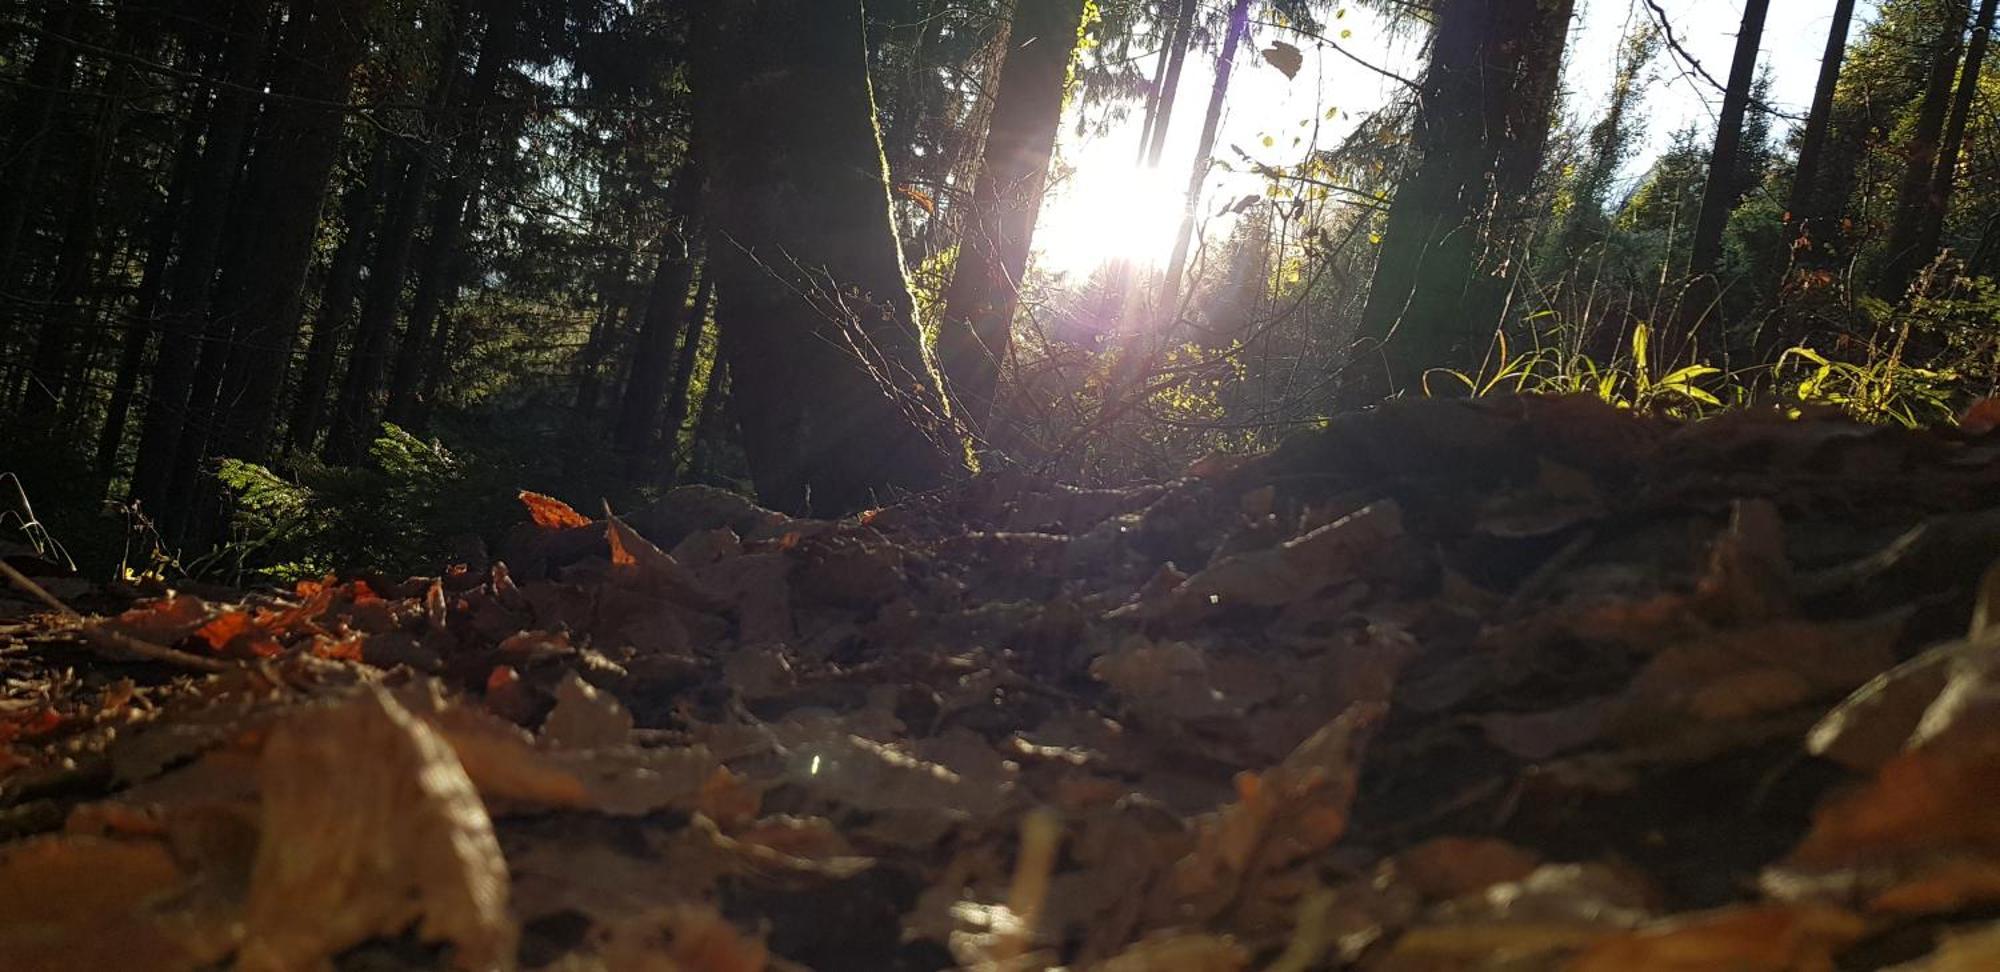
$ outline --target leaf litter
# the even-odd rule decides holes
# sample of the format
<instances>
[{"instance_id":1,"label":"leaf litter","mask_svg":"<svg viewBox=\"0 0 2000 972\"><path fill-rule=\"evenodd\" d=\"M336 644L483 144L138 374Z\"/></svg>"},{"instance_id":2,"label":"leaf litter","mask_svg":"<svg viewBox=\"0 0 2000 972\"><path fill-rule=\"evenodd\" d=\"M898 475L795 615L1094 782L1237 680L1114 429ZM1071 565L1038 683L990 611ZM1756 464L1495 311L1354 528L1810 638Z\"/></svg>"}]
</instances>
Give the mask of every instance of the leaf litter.
<instances>
[{"instance_id":1,"label":"leaf litter","mask_svg":"<svg viewBox=\"0 0 2000 972\"><path fill-rule=\"evenodd\" d=\"M1699 424L1636 416L1577 398L1407 402L1340 418L1259 455L1210 458L1173 482L1084 490L1006 470L838 522L791 519L706 486L675 489L649 508L595 518L534 492L501 559L422 578L330 577L282 591L96 589L89 620L19 612L0 635L0 968L529 968L747 972L766 969L1399 970L1986 969L2000 961L2000 575L2000 442L1990 427L1909 432L1742 413Z\"/></svg>"}]
</instances>

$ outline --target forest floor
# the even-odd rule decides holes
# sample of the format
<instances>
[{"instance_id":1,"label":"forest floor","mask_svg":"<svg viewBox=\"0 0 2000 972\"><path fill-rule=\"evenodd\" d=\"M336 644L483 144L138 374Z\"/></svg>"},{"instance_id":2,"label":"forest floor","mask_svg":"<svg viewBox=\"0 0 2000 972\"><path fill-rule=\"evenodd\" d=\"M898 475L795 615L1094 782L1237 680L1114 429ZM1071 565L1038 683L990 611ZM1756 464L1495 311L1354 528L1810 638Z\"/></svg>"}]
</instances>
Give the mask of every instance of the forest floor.
<instances>
[{"instance_id":1,"label":"forest floor","mask_svg":"<svg viewBox=\"0 0 2000 972\"><path fill-rule=\"evenodd\" d=\"M0 968L553 968L626 970L1239 969L1773 970L2000 969L2000 573L2000 437L1986 420L1921 432L1742 411L1695 424L1636 416L1580 398L1410 402L1336 420L1262 456L1208 458L1175 483L1081 491L1004 473L837 523L789 519L715 490L688 488L620 519L590 519L535 495L503 562L452 565L438 578L341 577L283 592L119 590L42 576L81 616L0 598Z\"/></svg>"}]
</instances>

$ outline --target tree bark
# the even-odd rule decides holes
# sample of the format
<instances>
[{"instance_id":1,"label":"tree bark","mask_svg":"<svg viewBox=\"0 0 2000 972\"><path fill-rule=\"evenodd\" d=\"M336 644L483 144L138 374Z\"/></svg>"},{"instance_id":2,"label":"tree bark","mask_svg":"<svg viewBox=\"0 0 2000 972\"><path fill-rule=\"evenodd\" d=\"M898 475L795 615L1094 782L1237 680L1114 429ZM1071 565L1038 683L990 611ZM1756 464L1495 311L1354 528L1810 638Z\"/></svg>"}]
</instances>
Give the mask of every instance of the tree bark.
<instances>
[{"instance_id":1,"label":"tree bark","mask_svg":"<svg viewBox=\"0 0 2000 972\"><path fill-rule=\"evenodd\" d=\"M1837 209L1829 206L1823 194L1820 173L1856 0L1836 0L1813 100L1802 135L1788 207L1795 240L1806 240L1809 246L1816 229L1824 232L1823 225L1837 215Z\"/></svg>"},{"instance_id":2,"label":"tree bark","mask_svg":"<svg viewBox=\"0 0 2000 972\"><path fill-rule=\"evenodd\" d=\"M1982 0L1973 28L1927 194L1921 212L1912 252L1928 261L1940 251L1944 230L1956 184L1957 171L1987 52L2000 0Z\"/></svg>"},{"instance_id":3,"label":"tree bark","mask_svg":"<svg viewBox=\"0 0 2000 972\"><path fill-rule=\"evenodd\" d=\"M1970 5L1964 0L1940 0L1940 32L1935 41L1931 67L1914 129L1905 150L1908 166L1901 180L1883 269L1876 286L1878 296L1891 301L1903 298L1912 279L1936 254L1922 251L1922 229L1931 201L1932 182L1940 154L1940 145L1954 96L1954 83L1964 43L1964 30Z\"/></svg>"},{"instance_id":4,"label":"tree bark","mask_svg":"<svg viewBox=\"0 0 2000 972\"><path fill-rule=\"evenodd\" d=\"M1247 31L1250 0L1236 0L1231 11L1225 40L1217 61L1216 74L1183 205L1182 221L1176 235L1174 247L1166 265L1156 316L1162 320L1170 320L1177 316L1181 285L1196 227L1202 185L1209 173L1223 106L1226 100L1235 58Z\"/></svg>"},{"instance_id":5,"label":"tree bark","mask_svg":"<svg viewBox=\"0 0 2000 972\"><path fill-rule=\"evenodd\" d=\"M1762 35L1769 8L1769 0L1746 0L1720 113L1702 201L1691 243L1690 275L1712 278L1720 263L1724 231L1730 215L1740 200L1736 184L1737 162L1745 118L1755 80ZM1706 289L1711 297L1720 291L1712 286Z\"/></svg>"},{"instance_id":6,"label":"tree bark","mask_svg":"<svg viewBox=\"0 0 2000 972\"><path fill-rule=\"evenodd\" d=\"M416 231L438 152L415 138L402 140L409 160L385 221L362 305L347 371L344 375L324 452L325 460L335 463L355 463L364 456L378 419L376 399L382 390L410 261L415 248ZM452 101L458 77L466 0L450 0L448 18L442 27L437 72L424 114L424 126L434 132Z\"/></svg>"},{"instance_id":7,"label":"tree bark","mask_svg":"<svg viewBox=\"0 0 2000 972\"><path fill-rule=\"evenodd\" d=\"M433 204L430 234L416 268L416 283L407 324L399 346L389 384L387 418L404 425L413 418L432 327L446 296L447 285L456 286L455 278L450 281L452 256L461 246L467 206L484 173L484 153L491 114L486 105L495 96L501 74L514 59L522 0L491 0L486 6L486 30L467 90L460 103L466 110L449 148L450 171Z\"/></svg>"},{"instance_id":8,"label":"tree bark","mask_svg":"<svg viewBox=\"0 0 2000 972\"><path fill-rule=\"evenodd\" d=\"M44 154L51 143L57 106L70 94L78 54L72 40L80 17L88 15L92 5L86 0L60 0L47 6L41 25L42 31L22 75L18 96L8 115L6 155L0 162L0 177L7 190L0 193L0 290L11 290L20 276L16 265L30 213L41 196L37 193ZM6 331L0 331L0 349L8 345L15 323L8 319Z\"/></svg>"},{"instance_id":9,"label":"tree bark","mask_svg":"<svg viewBox=\"0 0 2000 972\"><path fill-rule=\"evenodd\" d=\"M692 480L699 481L707 479L712 472L712 459L718 440L722 436L723 417L729 397L730 369L726 345L727 339L723 338L708 378L694 424L687 475Z\"/></svg>"},{"instance_id":10,"label":"tree bark","mask_svg":"<svg viewBox=\"0 0 2000 972\"><path fill-rule=\"evenodd\" d=\"M887 499L892 491L932 489L962 470L961 447L944 427L942 396L925 355L891 214L887 173L873 113L859 0L746 0L715 8L697 21L694 66L699 147L708 176L712 258L731 344L745 444L760 500L777 509L828 515L850 512Z\"/></svg>"},{"instance_id":11,"label":"tree bark","mask_svg":"<svg viewBox=\"0 0 2000 972\"><path fill-rule=\"evenodd\" d=\"M1440 7L1429 66L1421 82L1414 136L1415 165L1399 184L1382 233L1376 266L1340 397L1351 408L1419 385L1427 368L1473 366L1501 320L1507 283L1500 269L1518 265L1511 252L1546 144L1558 68L1566 42L1574 0L1467 0Z\"/></svg>"},{"instance_id":12,"label":"tree bark","mask_svg":"<svg viewBox=\"0 0 2000 972\"><path fill-rule=\"evenodd\" d=\"M269 22L264 5L256 0L236 0L227 30L229 36L201 160L193 184L180 237L180 252L169 282L170 296L162 319L160 348L155 360L133 479L133 496L164 524L176 514L164 506L173 464L186 417L194 369L208 316L214 272L221 250L231 194L240 166Z\"/></svg>"},{"instance_id":13,"label":"tree bark","mask_svg":"<svg viewBox=\"0 0 2000 972\"><path fill-rule=\"evenodd\" d=\"M993 409L1000 367L1011 345L1011 330L1060 125L1065 92L1087 4L1082 0L1019 0L998 85L986 143L985 161L974 190L972 210L962 232L960 250L937 331L937 351L955 413L973 430L983 429Z\"/></svg>"},{"instance_id":14,"label":"tree bark","mask_svg":"<svg viewBox=\"0 0 2000 972\"><path fill-rule=\"evenodd\" d=\"M344 234L329 263L306 354L304 368L296 387L286 432L289 450L309 453L317 442L328 404L327 386L332 377L338 345L355 321L355 300L378 209L387 193L392 149L386 139L372 151L367 172L348 188L341 206Z\"/></svg>"},{"instance_id":15,"label":"tree bark","mask_svg":"<svg viewBox=\"0 0 2000 972\"><path fill-rule=\"evenodd\" d=\"M166 290L168 270L194 172L201 153L201 136L207 125L210 103L206 93L196 84L188 89L185 124L174 156L163 205L150 221L146 259L133 312L126 324L114 383L98 442L96 465L101 474L109 476L115 469L146 354L159 327L159 312Z\"/></svg>"},{"instance_id":16,"label":"tree bark","mask_svg":"<svg viewBox=\"0 0 2000 972\"><path fill-rule=\"evenodd\" d=\"M1160 164L1175 105L1186 56L1191 43L1198 4L1197 0L1179 0L1179 6L1172 28L1164 71L1156 81L1156 90L1150 95L1142 151L1144 162L1149 167L1156 167Z\"/></svg>"},{"instance_id":17,"label":"tree bark","mask_svg":"<svg viewBox=\"0 0 2000 972\"><path fill-rule=\"evenodd\" d=\"M386 356L402 294L405 272L414 243L414 232L429 173L428 154L404 141L397 149L404 156L402 171L387 207L346 368L340 386L322 456L330 463L347 464L361 460L374 428L374 399L380 387Z\"/></svg>"},{"instance_id":18,"label":"tree bark","mask_svg":"<svg viewBox=\"0 0 2000 972\"><path fill-rule=\"evenodd\" d=\"M687 418L692 381L701 341L713 301L714 283L712 274L703 274L683 328L680 346L660 432L666 455L665 469L670 479L678 477L681 465L679 433Z\"/></svg>"},{"instance_id":19,"label":"tree bark","mask_svg":"<svg viewBox=\"0 0 2000 972\"><path fill-rule=\"evenodd\" d=\"M61 227L46 310L36 338L30 377L19 406L26 415L53 423L60 403L67 403L72 395L69 379L80 376L75 366L79 357L87 361L96 335L88 330L95 322L87 292L96 278L94 271L102 256L97 245L101 212L99 199L118 141L131 74L130 62L123 57L113 59L96 94L98 106L90 116L90 125L73 134L77 155L68 160L75 175L62 210ZM127 9L119 11L114 47L120 53L132 57L153 28L148 14ZM80 20L71 28L83 33L89 26Z\"/></svg>"},{"instance_id":20,"label":"tree bark","mask_svg":"<svg viewBox=\"0 0 2000 972\"><path fill-rule=\"evenodd\" d=\"M673 361L675 339L683 325L689 288L694 273L694 236L701 196L702 175L694 160L684 160L672 178L672 217L661 241L661 253L637 328L628 379L624 387L613 439L616 448L625 458L629 474L636 478L654 462L660 407Z\"/></svg>"},{"instance_id":21,"label":"tree bark","mask_svg":"<svg viewBox=\"0 0 2000 972\"><path fill-rule=\"evenodd\" d=\"M268 456L277 413L299 331L302 295L345 122L345 103L364 49L366 0L313 0L307 36L285 86L275 89L291 97L277 101L259 132L259 147L248 186L252 204L244 212L244 234L252 241L239 268L242 280L223 286L227 301L217 309L238 322L222 387L226 408L220 449L235 458L261 462Z\"/></svg>"}]
</instances>

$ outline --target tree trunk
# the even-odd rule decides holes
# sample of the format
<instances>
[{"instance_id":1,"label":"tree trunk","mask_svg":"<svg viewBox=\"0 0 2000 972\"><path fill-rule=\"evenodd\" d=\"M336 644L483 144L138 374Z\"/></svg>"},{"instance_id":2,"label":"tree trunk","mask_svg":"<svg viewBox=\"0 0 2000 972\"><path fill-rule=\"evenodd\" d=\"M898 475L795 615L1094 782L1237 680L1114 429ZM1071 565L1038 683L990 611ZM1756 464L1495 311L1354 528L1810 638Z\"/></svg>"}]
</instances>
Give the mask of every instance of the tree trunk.
<instances>
[{"instance_id":1,"label":"tree trunk","mask_svg":"<svg viewBox=\"0 0 2000 972\"><path fill-rule=\"evenodd\" d=\"M254 0L235 0L203 154L192 187L180 238L180 251L169 281L170 296L162 320L162 334L144 416L133 482L133 495L154 516L169 520L176 514L164 506L173 464L187 411L192 379L209 310L212 280L222 245L231 194L239 169L269 22L264 5Z\"/></svg>"},{"instance_id":2,"label":"tree trunk","mask_svg":"<svg viewBox=\"0 0 2000 972\"><path fill-rule=\"evenodd\" d=\"M397 150L405 156L402 173L389 203L362 302L355 336L339 391L323 453L328 463L347 464L361 460L374 430L374 398L378 392L402 294L405 272L414 243L414 232L429 173L429 155L419 147L401 141Z\"/></svg>"},{"instance_id":3,"label":"tree trunk","mask_svg":"<svg viewBox=\"0 0 2000 972\"><path fill-rule=\"evenodd\" d=\"M159 324L158 314L165 292L168 269L193 174L201 153L201 137L209 112L209 99L199 86L190 86L185 123L169 176L164 205L151 219L146 259L133 312L126 324L114 384L98 443L96 467L100 473L109 476L115 469L131 406L146 355Z\"/></svg>"},{"instance_id":4,"label":"tree trunk","mask_svg":"<svg viewBox=\"0 0 2000 972\"><path fill-rule=\"evenodd\" d=\"M81 157L68 160L75 174L64 208L49 296L49 304L36 338L29 383L19 406L26 415L54 422L59 404L71 397L70 378L77 377L76 360L95 335L90 329L95 322L87 292L96 278L94 270L102 255L97 247L101 209L99 197L115 153L132 71L125 57L114 58L96 95L97 106L87 130L75 132L73 144ZM134 56L152 27L150 14L120 10L114 49L123 56ZM80 21L72 28L83 32L87 25Z\"/></svg>"},{"instance_id":5,"label":"tree trunk","mask_svg":"<svg viewBox=\"0 0 2000 972\"><path fill-rule=\"evenodd\" d=\"M345 232L329 263L306 354L303 372L297 384L287 432L288 448L297 452L311 452L318 438L328 402L327 387L332 376L338 347L355 320L355 298L379 206L387 192L393 150L386 139L372 151L367 173L347 189L341 208Z\"/></svg>"},{"instance_id":6,"label":"tree trunk","mask_svg":"<svg viewBox=\"0 0 2000 972\"><path fill-rule=\"evenodd\" d=\"M1941 249L1944 228L1955 189L1957 171L1987 52L2000 0L1982 0L1972 31L1927 195L1920 213L1921 219L1912 251L1927 262Z\"/></svg>"},{"instance_id":7,"label":"tree trunk","mask_svg":"<svg viewBox=\"0 0 2000 972\"><path fill-rule=\"evenodd\" d=\"M726 347L719 345L694 423L687 474L689 479L697 481L707 480L712 472L712 459L718 439L723 435L723 417L730 390L730 365Z\"/></svg>"},{"instance_id":8,"label":"tree trunk","mask_svg":"<svg viewBox=\"0 0 2000 972\"><path fill-rule=\"evenodd\" d=\"M1702 201L1691 243L1689 268L1692 276L1712 278L1720 262L1724 232L1730 215L1740 200L1736 184L1737 162L1745 118L1755 80L1762 35L1769 8L1769 0L1746 0L1720 114ZM1705 288L1711 297L1720 291L1712 286ZM1707 308L1695 307L1698 314ZM1697 304L1713 303L1696 300Z\"/></svg>"},{"instance_id":9,"label":"tree trunk","mask_svg":"<svg viewBox=\"0 0 2000 972\"><path fill-rule=\"evenodd\" d=\"M411 428L422 428L427 425L451 376L449 354L452 348L457 347L468 330L465 321L451 313L452 301L448 299L442 306L431 330L432 339L424 369L422 386ZM445 291L448 298L456 295L460 281L466 279L473 268L473 256L467 248L453 254L447 266L448 277ZM477 225L481 198L476 191L467 202L464 225L469 228Z\"/></svg>"},{"instance_id":10,"label":"tree trunk","mask_svg":"<svg viewBox=\"0 0 2000 972\"><path fill-rule=\"evenodd\" d=\"M1235 0L1222 50L1217 60L1216 74L1183 205L1182 221L1175 237L1175 244L1166 266L1156 316L1163 321L1177 318L1181 284L1196 228L1202 185L1210 171L1211 159L1236 55L1247 31L1250 0Z\"/></svg>"},{"instance_id":11,"label":"tree trunk","mask_svg":"<svg viewBox=\"0 0 2000 972\"><path fill-rule=\"evenodd\" d=\"M1440 8L1429 66L1421 83L1413 143L1416 164L1399 184L1383 230L1377 262L1342 392L1343 403L1352 408L1419 384L1429 367L1473 367L1501 320L1507 283L1500 272L1519 263L1512 252L1524 205L1546 145L1555 86L1574 6L1573 0L1466 0Z\"/></svg>"},{"instance_id":12,"label":"tree trunk","mask_svg":"<svg viewBox=\"0 0 2000 972\"><path fill-rule=\"evenodd\" d=\"M702 180L698 166L691 159L683 161L671 180L672 210L669 227L661 240L661 253L642 313L636 316L638 325L628 378L624 387L613 439L616 449L624 455L630 476L637 478L654 462L660 407L673 361L674 339L681 329L694 270L694 237Z\"/></svg>"},{"instance_id":13,"label":"tree trunk","mask_svg":"<svg viewBox=\"0 0 2000 972\"><path fill-rule=\"evenodd\" d=\"M892 219L885 163L873 113L859 0L747 0L714 9L698 20L694 52L699 146L708 178L712 257L725 316L721 326L738 332L732 344L744 440L760 498L775 509L844 514L887 499L892 491L930 489L962 469L961 449L944 426L942 396L925 356Z\"/></svg>"},{"instance_id":14,"label":"tree trunk","mask_svg":"<svg viewBox=\"0 0 2000 972\"><path fill-rule=\"evenodd\" d=\"M972 209L962 231L960 251L937 330L937 351L955 413L973 430L983 429L993 409L1000 367L1008 354L1014 317L1060 125L1065 92L1087 4L1084 0L1019 0L1008 44L1008 53L1001 70L987 138L984 164L975 187Z\"/></svg>"},{"instance_id":15,"label":"tree trunk","mask_svg":"<svg viewBox=\"0 0 2000 972\"><path fill-rule=\"evenodd\" d=\"M364 48L366 0L316 1L301 6L312 11L307 37L286 85L275 89L291 98L278 100L259 134L260 148L253 166L243 228L251 241L240 269L242 279L222 289L229 299L217 309L239 321L222 387L227 408L219 450L250 462L267 459L279 404L299 331L302 293L311 263L326 193L339 151L347 98Z\"/></svg>"},{"instance_id":16,"label":"tree trunk","mask_svg":"<svg viewBox=\"0 0 2000 972\"><path fill-rule=\"evenodd\" d=\"M1175 105L1186 56L1191 45L1198 0L1179 0L1179 6L1172 28L1164 71L1156 80L1156 86L1149 99L1142 154L1147 167L1156 167L1160 164Z\"/></svg>"},{"instance_id":17,"label":"tree trunk","mask_svg":"<svg viewBox=\"0 0 2000 972\"><path fill-rule=\"evenodd\" d=\"M407 138L401 141L410 158L385 221L360 313L355 341L341 387L324 452L326 460L335 463L353 463L362 459L377 422L376 397L381 392L409 266L415 246L416 230L438 153L423 138ZM451 104L457 82L466 0L449 0L448 20L442 26L436 79L424 113L425 127L434 132Z\"/></svg>"},{"instance_id":18,"label":"tree trunk","mask_svg":"<svg viewBox=\"0 0 2000 972\"><path fill-rule=\"evenodd\" d=\"M72 40L80 18L87 15L92 7L88 0L58 0L47 5L41 25L42 31L21 77L17 98L8 114L4 159L0 159L0 181L7 189L0 193L0 291L12 290L21 276L16 265L30 213L42 198L37 191L44 154L53 141L56 108L70 93L78 54ZM7 330L0 330L0 350L6 347L16 322L7 320Z\"/></svg>"},{"instance_id":19,"label":"tree trunk","mask_svg":"<svg viewBox=\"0 0 2000 972\"><path fill-rule=\"evenodd\" d=\"M1917 120L1905 150L1908 166L1900 183L1884 267L1876 286L1878 296L1893 301L1903 297L1912 279L1936 254L1922 250L1922 230L1931 202L1932 183L1940 154L1940 144L1954 97L1954 82L1963 49L1964 33L1969 5L1965 0L1941 0L1940 30Z\"/></svg>"},{"instance_id":20,"label":"tree trunk","mask_svg":"<svg viewBox=\"0 0 2000 972\"><path fill-rule=\"evenodd\" d=\"M666 460L665 469L670 478L678 477L682 458L679 443L679 433L687 418L691 385L700 346L713 300L714 283L712 274L703 274L683 328L672 384L669 389L665 416L660 429Z\"/></svg>"},{"instance_id":21,"label":"tree trunk","mask_svg":"<svg viewBox=\"0 0 2000 972\"><path fill-rule=\"evenodd\" d=\"M486 6L486 30L468 88L460 103L466 110L448 151L450 171L433 204L430 234L416 269L416 283L407 325L399 345L389 384L387 416L390 421L406 425L415 415L415 399L421 384L431 327L446 296L447 277L451 276L451 259L461 245L467 205L482 177L489 115L485 107L495 94L501 74L514 59L521 0L491 0Z\"/></svg>"},{"instance_id":22,"label":"tree trunk","mask_svg":"<svg viewBox=\"0 0 2000 972\"><path fill-rule=\"evenodd\" d=\"M1823 194L1820 173L1856 0L1836 0L1813 100L1802 136L1788 206L1795 240L1805 240L1809 246L1816 229L1825 234L1824 224L1837 216L1837 208L1829 206Z\"/></svg>"},{"instance_id":23,"label":"tree trunk","mask_svg":"<svg viewBox=\"0 0 2000 972\"><path fill-rule=\"evenodd\" d=\"M576 359L576 391L571 410L587 426L596 411L602 383L603 361L606 355L606 346L611 343L611 333L617 325L618 309L614 302L604 301L593 318L584 347Z\"/></svg>"}]
</instances>

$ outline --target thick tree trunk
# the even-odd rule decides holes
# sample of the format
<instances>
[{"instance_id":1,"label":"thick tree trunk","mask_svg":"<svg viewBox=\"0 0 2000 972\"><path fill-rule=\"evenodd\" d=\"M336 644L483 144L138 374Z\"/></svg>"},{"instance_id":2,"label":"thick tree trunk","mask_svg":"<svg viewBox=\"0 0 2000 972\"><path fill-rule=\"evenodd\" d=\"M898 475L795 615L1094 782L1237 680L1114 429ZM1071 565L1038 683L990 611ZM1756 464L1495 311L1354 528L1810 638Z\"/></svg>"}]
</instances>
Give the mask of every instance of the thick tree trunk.
<instances>
[{"instance_id":1,"label":"thick tree trunk","mask_svg":"<svg viewBox=\"0 0 2000 972\"><path fill-rule=\"evenodd\" d=\"M219 451L236 458L257 461L266 459L300 324L302 293L311 263L324 202L339 150L347 99L364 47L366 0L314 1L305 44L281 92L292 97L278 101L259 134L260 145L249 186L251 202L242 221L251 243L240 266L241 280L222 288L229 299L217 309L239 321L223 383L224 419Z\"/></svg>"},{"instance_id":2,"label":"thick tree trunk","mask_svg":"<svg viewBox=\"0 0 2000 972\"><path fill-rule=\"evenodd\" d=\"M133 480L133 494L150 513L167 521L175 514L165 505L175 455L186 419L193 376L208 315L214 273L222 247L231 194L240 166L268 25L265 6L256 0L236 0L202 158L190 193L177 261L170 277L170 297L162 317L161 341L152 375Z\"/></svg>"},{"instance_id":3,"label":"thick tree trunk","mask_svg":"<svg viewBox=\"0 0 2000 972\"><path fill-rule=\"evenodd\" d=\"M1878 296L1893 301L1903 297L1911 281L1936 254L1921 249L1922 226L1931 203L1932 180L1940 157L1940 145L1954 96L1954 83L1964 46L1964 32L1969 6L1966 0L1940 0L1940 30L1932 55L1931 68L1914 128L1904 151L1908 166L1900 183L1884 266L1876 287Z\"/></svg>"},{"instance_id":4,"label":"thick tree trunk","mask_svg":"<svg viewBox=\"0 0 2000 972\"><path fill-rule=\"evenodd\" d=\"M760 498L777 509L843 514L885 500L895 491L932 489L962 469L961 449L945 427L941 392L925 356L891 215L887 172L874 120L859 0L743 0L704 12L694 45L699 146L709 180L710 251L731 343L745 443Z\"/></svg>"},{"instance_id":5,"label":"thick tree trunk","mask_svg":"<svg viewBox=\"0 0 2000 972\"><path fill-rule=\"evenodd\" d=\"M1738 203L1737 164L1745 116L1755 80L1762 35L1769 8L1769 0L1747 0L1738 34L1731 70L1726 86L1699 214L1690 247L1690 275L1712 277L1719 265L1722 252L1723 236L1729 217ZM1711 296L1719 291L1709 286ZM1698 314L1706 308L1695 308Z\"/></svg>"},{"instance_id":6,"label":"thick tree trunk","mask_svg":"<svg viewBox=\"0 0 2000 972\"><path fill-rule=\"evenodd\" d=\"M1440 8L1429 66L1422 81L1414 135L1415 165L1398 186L1388 217L1341 398L1350 408L1419 385L1427 368L1473 366L1499 324L1507 285L1500 268L1519 265L1512 251L1526 200L1545 147L1558 71L1574 6L1573 0L1463 0Z\"/></svg>"},{"instance_id":7,"label":"thick tree trunk","mask_svg":"<svg viewBox=\"0 0 2000 972\"><path fill-rule=\"evenodd\" d=\"M700 346L713 301L714 283L713 274L703 274L683 328L674 374L660 431L666 461L665 470L670 479L678 477L682 458L679 442L679 434L687 419L692 381Z\"/></svg>"},{"instance_id":8,"label":"thick tree trunk","mask_svg":"<svg viewBox=\"0 0 2000 972\"><path fill-rule=\"evenodd\" d=\"M939 361L957 414L971 429L983 429L993 409L1000 367L1011 345L1011 330L1060 125L1065 92L1085 12L1086 0L1019 0L1000 76L986 144L985 161L974 190L972 210L962 231L959 255L936 336Z\"/></svg>"},{"instance_id":9,"label":"thick tree trunk","mask_svg":"<svg viewBox=\"0 0 2000 972\"><path fill-rule=\"evenodd\" d=\"M1156 316L1164 321L1177 317L1181 285L1196 229L1202 185L1209 173L1223 106L1226 100L1236 55L1247 32L1250 0L1236 0L1231 11L1224 43L1217 60L1216 76L1183 203L1182 219L1165 269Z\"/></svg>"},{"instance_id":10,"label":"thick tree trunk","mask_svg":"<svg viewBox=\"0 0 2000 972\"><path fill-rule=\"evenodd\" d=\"M355 300L377 212L386 194L393 150L386 139L373 150L367 173L347 189L341 206L344 234L329 263L306 354L303 371L295 388L293 404L286 430L288 447L295 452L310 452L317 441L328 403L328 384L333 374L337 349L355 320Z\"/></svg>"},{"instance_id":11,"label":"thick tree trunk","mask_svg":"<svg viewBox=\"0 0 2000 972\"><path fill-rule=\"evenodd\" d=\"M387 417L392 422L407 424L413 419L432 327L446 296L446 286L457 286L451 272L453 257L461 246L467 206L484 174L485 150L492 113L486 107L498 90L499 78L515 56L521 0L491 0L486 5L485 33L468 87L460 103L466 110L449 148L449 172L433 204L430 233L417 265L409 318L398 348L389 383Z\"/></svg>"},{"instance_id":12,"label":"thick tree trunk","mask_svg":"<svg viewBox=\"0 0 2000 972\"><path fill-rule=\"evenodd\" d=\"M1826 200L1820 174L1856 0L1836 0L1813 100L1802 135L1788 205L1794 240L1814 241L1816 233L1823 236L1831 230L1827 225L1837 216L1839 210Z\"/></svg>"}]
</instances>

